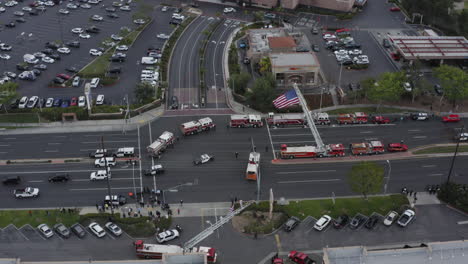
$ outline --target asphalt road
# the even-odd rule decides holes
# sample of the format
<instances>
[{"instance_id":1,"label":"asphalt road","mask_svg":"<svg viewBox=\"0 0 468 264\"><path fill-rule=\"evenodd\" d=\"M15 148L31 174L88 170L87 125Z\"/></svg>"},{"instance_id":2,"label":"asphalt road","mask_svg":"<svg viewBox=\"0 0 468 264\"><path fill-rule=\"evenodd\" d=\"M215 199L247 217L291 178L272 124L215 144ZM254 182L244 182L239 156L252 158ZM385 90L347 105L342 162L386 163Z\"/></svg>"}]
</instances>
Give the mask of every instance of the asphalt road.
<instances>
[{"instance_id":1,"label":"asphalt road","mask_svg":"<svg viewBox=\"0 0 468 264\"><path fill-rule=\"evenodd\" d=\"M268 188L273 188L276 197L297 198L330 196L333 191L337 196L351 195L346 178L352 163L289 165L273 165L269 162L273 157L271 150L272 143L277 151L280 144L298 145L313 144L313 140L307 129L299 128L270 129L271 139L266 128L256 129L240 129L226 128L228 116L211 116L218 125L216 130L196 135L184 137L177 132L177 126L181 123L200 118L192 117L163 117L149 126L142 126L139 131L129 131L126 136L118 133L104 134L105 147L111 151L121 147L135 147L142 158L141 169L147 169L153 164L162 164L166 169L165 173L155 178L140 176L138 164L134 173L132 167L120 162L112 171L112 187L116 194L124 194L145 187L167 190L165 198L170 202L176 202L181 199L188 202L228 201L235 196L250 200L255 198L256 183L244 181L246 164L251 147L251 137L262 155L262 199L268 199ZM43 193L38 199L22 200L15 200L10 192L16 187L2 187L7 191L0 194L3 202L1 207L79 206L92 205L102 200L107 191L105 182L89 182L89 175L94 169L91 158L88 163L48 164L28 164L3 166L0 175L20 175L23 179L21 186L39 187ZM425 122L417 122L409 121L387 126L376 125L323 127L319 128L325 143L342 143L346 146L353 142L360 142L366 139L380 139L385 143L398 142L402 139L412 148L417 146L451 141L450 125L446 126L436 120ZM32 158L85 157L88 153L99 147L101 134L78 133L63 135L39 135L33 138L21 135L0 137L0 142L2 146L0 159ZM420 191L428 184L439 184L447 175L450 158L433 158L431 159L414 159L390 161L391 170L388 188L388 192L398 192L403 186ZM160 160L152 160L145 154L145 147L166 130L174 132L179 136L180 140L163 154ZM49 184L46 180L49 176L61 172L69 172L73 181L63 184ZM454 179L461 182L466 182L465 165L460 157L454 169ZM215 161L195 167L191 161L203 153L215 154ZM268 153L264 152L266 146L270 147ZM386 167L389 173L387 162L382 162ZM240 153L237 160L234 152Z\"/></svg>"}]
</instances>

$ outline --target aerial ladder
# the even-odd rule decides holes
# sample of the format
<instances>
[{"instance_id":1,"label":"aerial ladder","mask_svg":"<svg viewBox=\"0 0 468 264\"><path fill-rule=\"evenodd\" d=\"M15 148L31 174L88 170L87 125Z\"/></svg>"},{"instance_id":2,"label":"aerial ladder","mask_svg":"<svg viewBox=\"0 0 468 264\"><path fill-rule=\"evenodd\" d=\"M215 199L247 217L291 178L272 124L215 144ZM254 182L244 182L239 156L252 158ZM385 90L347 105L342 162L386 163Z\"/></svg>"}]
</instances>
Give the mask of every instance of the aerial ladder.
<instances>
[{"instance_id":1,"label":"aerial ladder","mask_svg":"<svg viewBox=\"0 0 468 264\"><path fill-rule=\"evenodd\" d=\"M299 102L305 115L307 122L307 124L311 131L312 135L313 135L317 145L318 151L323 152L321 151L325 151L325 147L324 144L316 127L314 121L310 112L307 106L307 105L306 101L296 83L293 83L293 87L299 100Z\"/></svg>"}]
</instances>

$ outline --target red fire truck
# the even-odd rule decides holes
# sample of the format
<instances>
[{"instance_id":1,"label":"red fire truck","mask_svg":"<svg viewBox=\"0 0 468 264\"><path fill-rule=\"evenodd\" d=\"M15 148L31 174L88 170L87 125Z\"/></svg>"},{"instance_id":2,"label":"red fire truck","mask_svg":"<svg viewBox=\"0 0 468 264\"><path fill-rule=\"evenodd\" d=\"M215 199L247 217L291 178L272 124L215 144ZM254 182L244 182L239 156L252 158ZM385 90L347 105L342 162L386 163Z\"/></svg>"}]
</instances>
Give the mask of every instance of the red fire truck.
<instances>
[{"instance_id":1,"label":"red fire truck","mask_svg":"<svg viewBox=\"0 0 468 264\"><path fill-rule=\"evenodd\" d=\"M230 126L233 127L253 127L255 128L264 126L260 115L231 115Z\"/></svg>"},{"instance_id":2,"label":"red fire truck","mask_svg":"<svg viewBox=\"0 0 468 264\"><path fill-rule=\"evenodd\" d=\"M363 155L380 154L385 152L384 144L380 141L374 140L373 141L358 143L354 143L350 144L351 153L354 155Z\"/></svg>"},{"instance_id":3,"label":"red fire truck","mask_svg":"<svg viewBox=\"0 0 468 264\"><path fill-rule=\"evenodd\" d=\"M216 127L211 118L207 117L201 119L197 121L192 121L181 124L180 129L184 136L185 135L191 135L199 133L203 131L206 131Z\"/></svg>"},{"instance_id":4,"label":"red fire truck","mask_svg":"<svg viewBox=\"0 0 468 264\"><path fill-rule=\"evenodd\" d=\"M388 117L380 116L373 116L372 118L372 122L375 124L386 124L391 123L391 121Z\"/></svg>"},{"instance_id":5,"label":"red fire truck","mask_svg":"<svg viewBox=\"0 0 468 264\"><path fill-rule=\"evenodd\" d=\"M268 125L271 126L279 126L284 127L282 126L296 125L303 126L306 122L305 117L304 119L304 114L300 113L296 113L280 114L269 113L269 115L267 119L266 120Z\"/></svg>"},{"instance_id":6,"label":"red fire truck","mask_svg":"<svg viewBox=\"0 0 468 264\"><path fill-rule=\"evenodd\" d=\"M345 155L345 149L343 144L333 144L325 145L325 150L321 151L315 146L307 146L289 147L285 144L281 145L280 155L283 159L287 158L291 159L296 158L304 158L327 157L333 157L331 156L337 157Z\"/></svg>"},{"instance_id":7,"label":"red fire truck","mask_svg":"<svg viewBox=\"0 0 468 264\"><path fill-rule=\"evenodd\" d=\"M175 142L175 138L172 132L165 131L159 138L150 145L147 148L147 150L151 155L156 156L160 155L167 147L171 145Z\"/></svg>"},{"instance_id":8,"label":"red fire truck","mask_svg":"<svg viewBox=\"0 0 468 264\"><path fill-rule=\"evenodd\" d=\"M137 257L141 258L150 259L162 259L163 255L168 254L179 254L181 255L185 253L182 247L175 245L168 245L152 244L144 243L141 239L134 242ZM195 247L190 250L184 254L190 253L202 253L206 254L207 259L207 263L215 263L217 256L216 252L214 248L199 246L201 247Z\"/></svg>"},{"instance_id":9,"label":"red fire truck","mask_svg":"<svg viewBox=\"0 0 468 264\"><path fill-rule=\"evenodd\" d=\"M338 124L363 124L368 122L368 117L366 113L361 112L357 112L353 114L340 114L337 119Z\"/></svg>"}]
</instances>

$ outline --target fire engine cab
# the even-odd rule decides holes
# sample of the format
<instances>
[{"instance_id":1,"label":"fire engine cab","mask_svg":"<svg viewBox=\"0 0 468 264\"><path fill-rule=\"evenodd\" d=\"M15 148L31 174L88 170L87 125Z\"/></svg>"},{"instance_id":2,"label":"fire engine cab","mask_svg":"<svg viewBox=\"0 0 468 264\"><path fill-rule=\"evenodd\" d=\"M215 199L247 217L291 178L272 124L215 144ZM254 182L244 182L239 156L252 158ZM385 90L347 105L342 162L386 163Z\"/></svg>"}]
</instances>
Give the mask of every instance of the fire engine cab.
<instances>
[{"instance_id":1,"label":"fire engine cab","mask_svg":"<svg viewBox=\"0 0 468 264\"><path fill-rule=\"evenodd\" d=\"M259 175L260 163L260 153L256 152L251 152L249 156L249 159L246 171L246 176L245 176L247 180L253 180L255 181Z\"/></svg>"},{"instance_id":2,"label":"fire engine cab","mask_svg":"<svg viewBox=\"0 0 468 264\"><path fill-rule=\"evenodd\" d=\"M363 124L368 122L368 117L366 113L362 112L357 112L353 114L340 114L337 119L338 124Z\"/></svg>"},{"instance_id":3,"label":"fire engine cab","mask_svg":"<svg viewBox=\"0 0 468 264\"><path fill-rule=\"evenodd\" d=\"M260 115L231 115L230 126L233 127L242 127L240 128L249 127L253 127L255 128L264 126Z\"/></svg>"},{"instance_id":4,"label":"fire engine cab","mask_svg":"<svg viewBox=\"0 0 468 264\"><path fill-rule=\"evenodd\" d=\"M380 154L385 152L384 144L380 141L374 140L374 141L358 143L354 143L350 144L350 148L353 155L363 155Z\"/></svg>"},{"instance_id":5,"label":"fire engine cab","mask_svg":"<svg viewBox=\"0 0 468 264\"><path fill-rule=\"evenodd\" d=\"M203 131L206 131L216 127L211 118L207 117L201 119L197 121L192 121L181 124L180 129L184 136L185 135L191 135L199 133Z\"/></svg>"}]
</instances>

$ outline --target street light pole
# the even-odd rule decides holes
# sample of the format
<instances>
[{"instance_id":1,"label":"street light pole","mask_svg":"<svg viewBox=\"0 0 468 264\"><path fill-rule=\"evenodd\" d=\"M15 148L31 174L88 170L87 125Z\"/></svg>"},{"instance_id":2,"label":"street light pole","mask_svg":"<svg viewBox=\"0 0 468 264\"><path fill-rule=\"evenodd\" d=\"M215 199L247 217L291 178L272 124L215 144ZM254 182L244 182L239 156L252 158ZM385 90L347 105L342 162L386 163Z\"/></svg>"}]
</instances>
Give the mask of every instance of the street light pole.
<instances>
[{"instance_id":1,"label":"street light pole","mask_svg":"<svg viewBox=\"0 0 468 264\"><path fill-rule=\"evenodd\" d=\"M386 160L387 164L388 162L389 169L388 176L386 182L384 186L384 194L386 194L389 180L390 180L391 172L391 165L389 160Z\"/></svg>"},{"instance_id":2,"label":"street light pole","mask_svg":"<svg viewBox=\"0 0 468 264\"><path fill-rule=\"evenodd\" d=\"M134 169L135 171L135 164L136 163L132 162L132 173L133 185L134 193L133 195L135 199L137 199L136 192L135 176Z\"/></svg>"},{"instance_id":3,"label":"street light pole","mask_svg":"<svg viewBox=\"0 0 468 264\"><path fill-rule=\"evenodd\" d=\"M452 156L451 164L448 175L446 183L448 184L450 181L451 176L454 165L455 160L459 147L460 141L460 137L457 141L456 149L455 150L453 158ZM464 126L462 126L460 133L462 135L464 130Z\"/></svg>"},{"instance_id":4,"label":"street light pole","mask_svg":"<svg viewBox=\"0 0 468 264\"><path fill-rule=\"evenodd\" d=\"M107 153L103 150L105 150L104 145L104 140L102 135L101 138L101 147L103 151L104 155L103 155L106 171L107 186L109 199L111 212L111 215L115 214L114 213L112 201L111 189L110 182L109 167L107 161Z\"/></svg>"}]
</instances>

